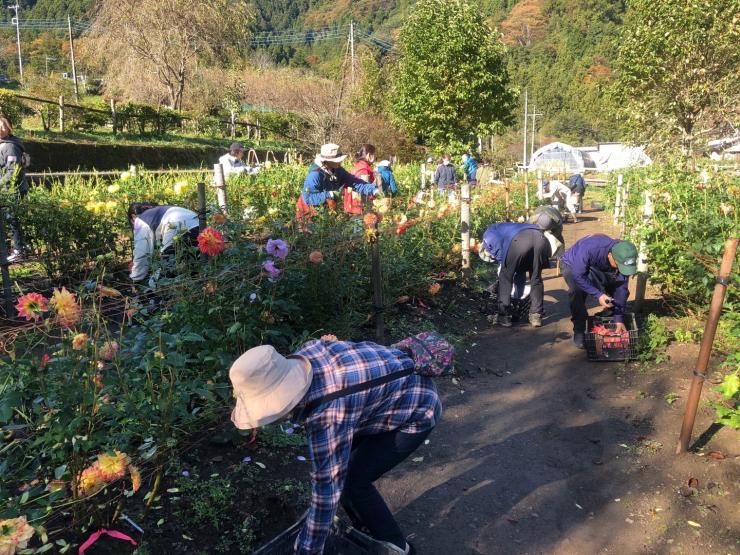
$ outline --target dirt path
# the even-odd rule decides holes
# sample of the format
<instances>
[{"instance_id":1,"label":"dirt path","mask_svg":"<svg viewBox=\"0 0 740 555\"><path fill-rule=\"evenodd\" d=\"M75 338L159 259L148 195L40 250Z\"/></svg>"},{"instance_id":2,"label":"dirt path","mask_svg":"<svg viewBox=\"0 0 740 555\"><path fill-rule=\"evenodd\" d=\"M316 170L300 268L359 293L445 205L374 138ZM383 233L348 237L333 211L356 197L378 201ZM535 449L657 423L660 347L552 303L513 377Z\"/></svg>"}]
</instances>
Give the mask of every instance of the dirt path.
<instances>
[{"instance_id":1,"label":"dirt path","mask_svg":"<svg viewBox=\"0 0 740 555\"><path fill-rule=\"evenodd\" d=\"M712 554L737 553L740 548L740 515L737 508L740 462L737 432L721 428L700 452L677 457L673 455L691 369L698 349L693 344L674 349L669 363L655 369L617 363L591 363L572 344L565 284L551 269L546 276L546 318L543 327L491 328L471 314L471 325L478 325L480 333L461 357L467 376L457 385L445 383L441 386L445 408L443 421L416 455L381 482L381 489L421 554L502 554L693 553ZM590 213L582 223L565 225L567 244L588 233L610 231L604 213ZM711 427L711 411L702 407L695 431L695 437ZM728 455L723 461L707 456L714 448ZM664 397L674 391L681 399L669 406ZM690 477L699 480L695 490L687 488Z\"/></svg>"}]
</instances>

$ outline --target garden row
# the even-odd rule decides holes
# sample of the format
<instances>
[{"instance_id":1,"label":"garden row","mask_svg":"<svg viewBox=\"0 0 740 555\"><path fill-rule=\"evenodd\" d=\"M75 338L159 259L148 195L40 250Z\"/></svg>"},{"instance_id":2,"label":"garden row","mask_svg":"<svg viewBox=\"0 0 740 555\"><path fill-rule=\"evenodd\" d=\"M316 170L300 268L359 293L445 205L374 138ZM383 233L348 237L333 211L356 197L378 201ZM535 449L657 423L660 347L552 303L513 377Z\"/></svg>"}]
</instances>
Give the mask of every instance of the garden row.
<instances>
[{"instance_id":1,"label":"garden row","mask_svg":"<svg viewBox=\"0 0 740 555\"><path fill-rule=\"evenodd\" d=\"M677 164L662 164L629 171L624 174L623 222L627 236L640 246L646 258L650 283L660 288L663 297L668 305L679 314L703 315L708 308L726 241L740 233L740 176L733 172L714 172L711 167L700 172L681 169ZM740 350L738 346L740 335L740 283L737 278L740 259L740 252L735 261L733 276L730 281L720 325L720 338L726 338L725 366L729 370L718 390L725 401L713 404L720 422L740 429L740 411L737 407L740 396ZM607 189L611 195L611 203L614 210L617 175ZM646 197L649 201L647 213L645 209Z\"/></svg>"},{"instance_id":2,"label":"garden row","mask_svg":"<svg viewBox=\"0 0 740 555\"><path fill-rule=\"evenodd\" d=\"M137 514L156 499L160 483L184 449L215 422L225 422L231 402L227 368L237 355L256 344L269 343L286 353L308 338L327 332L350 338L366 337L373 314L369 238L362 221L351 220L341 213L325 211L315 218L309 233L299 231L294 221L295 202L306 169L302 167L283 166L228 182L229 216L219 213L214 192L208 194L210 228L201 239L201 250L212 254L206 261L185 262L174 277L159 279L157 304L127 297L125 266L131 253L126 211L127 203L144 199L197 208L196 176L146 177L125 175L114 182L79 179L33 189L16 212L47 276L46 290L26 291L18 306L30 322L22 329L4 333L5 354L0 362L0 498L0 519L5 519L2 538L22 536L24 518L35 527L38 550L69 547L97 528L111 525L122 513ZM459 207L429 198L415 202L418 168L396 168L401 196L377 205L384 295L392 317L392 307L416 297L432 298L459 265ZM473 234L478 238L487 224L504 215L504 192L498 189L477 192L473 198Z\"/></svg>"}]
</instances>

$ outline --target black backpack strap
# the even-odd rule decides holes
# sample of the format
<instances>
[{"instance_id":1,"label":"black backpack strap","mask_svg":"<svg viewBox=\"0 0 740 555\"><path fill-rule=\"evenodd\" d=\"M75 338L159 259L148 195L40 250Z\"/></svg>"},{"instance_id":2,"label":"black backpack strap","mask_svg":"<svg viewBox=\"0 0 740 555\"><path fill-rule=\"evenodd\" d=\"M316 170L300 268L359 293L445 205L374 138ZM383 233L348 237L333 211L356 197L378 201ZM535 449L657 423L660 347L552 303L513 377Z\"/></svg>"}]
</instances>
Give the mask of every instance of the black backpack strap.
<instances>
[{"instance_id":1,"label":"black backpack strap","mask_svg":"<svg viewBox=\"0 0 740 555\"><path fill-rule=\"evenodd\" d=\"M401 371L388 374L360 383L351 386L325 395L311 401L303 408L298 419L299 421L304 419L312 412L321 405L342 397L348 396L401 378L406 377L414 373L414 369L410 368Z\"/></svg>"}]
</instances>

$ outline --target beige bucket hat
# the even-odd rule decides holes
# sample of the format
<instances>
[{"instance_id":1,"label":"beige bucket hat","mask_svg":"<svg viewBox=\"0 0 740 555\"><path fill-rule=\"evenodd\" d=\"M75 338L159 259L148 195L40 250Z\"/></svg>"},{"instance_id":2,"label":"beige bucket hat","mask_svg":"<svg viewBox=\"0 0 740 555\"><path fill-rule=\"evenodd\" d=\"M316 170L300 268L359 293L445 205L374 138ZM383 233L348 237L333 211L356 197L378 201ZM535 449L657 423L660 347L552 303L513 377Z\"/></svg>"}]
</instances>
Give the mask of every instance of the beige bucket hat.
<instances>
[{"instance_id":1,"label":"beige bucket hat","mask_svg":"<svg viewBox=\"0 0 740 555\"><path fill-rule=\"evenodd\" d=\"M340 163L346 159L347 155L342 153L339 145L331 143L322 145L320 152L316 157L316 160L324 162L324 161Z\"/></svg>"},{"instance_id":2,"label":"beige bucket hat","mask_svg":"<svg viewBox=\"0 0 740 555\"><path fill-rule=\"evenodd\" d=\"M238 429L252 429L272 423L286 415L299 403L310 387L312 376L312 370L309 361L302 357L284 357L275 351L274 346L264 345L250 349L238 358L231 366L229 376L232 383L236 405L232 412L231 419Z\"/></svg>"}]
</instances>

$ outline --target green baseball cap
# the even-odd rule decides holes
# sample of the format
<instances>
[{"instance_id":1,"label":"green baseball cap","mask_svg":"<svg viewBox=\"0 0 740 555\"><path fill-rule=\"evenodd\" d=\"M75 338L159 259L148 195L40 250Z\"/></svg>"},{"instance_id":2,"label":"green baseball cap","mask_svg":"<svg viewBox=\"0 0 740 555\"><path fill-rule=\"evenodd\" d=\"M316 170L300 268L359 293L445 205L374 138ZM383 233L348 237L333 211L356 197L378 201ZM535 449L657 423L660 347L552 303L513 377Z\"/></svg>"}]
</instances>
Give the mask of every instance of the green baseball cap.
<instances>
[{"instance_id":1,"label":"green baseball cap","mask_svg":"<svg viewBox=\"0 0 740 555\"><path fill-rule=\"evenodd\" d=\"M625 276L630 276L637 273L637 261L638 253L637 249L633 243L626 241L620 241L612 247L611 252L617 264L619 272Z\"/></svg>"}]
</instances>

